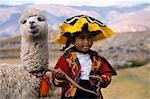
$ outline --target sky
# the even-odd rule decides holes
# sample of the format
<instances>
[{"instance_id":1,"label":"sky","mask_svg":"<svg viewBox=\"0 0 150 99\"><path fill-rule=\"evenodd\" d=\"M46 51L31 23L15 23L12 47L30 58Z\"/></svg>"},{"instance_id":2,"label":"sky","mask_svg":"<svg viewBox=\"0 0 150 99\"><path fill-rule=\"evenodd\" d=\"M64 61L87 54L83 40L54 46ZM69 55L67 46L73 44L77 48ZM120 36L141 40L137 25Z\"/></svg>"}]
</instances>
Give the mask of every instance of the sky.
<instances>
[{"instance_id":1,"label":"sky","mask_svg":"<svg viewBox=\"0 0 150 99\"><path fill-rule=\"evenodd\" d=\"M30 3L35 4L56 4L63 5L78 6L111 6L116 5L121 6L119 5L124 6L129 6L135 4L146 3L150 3L150 0L0 0L0 4L13 5L17 5Z\"/></svg>"}]
</instances>

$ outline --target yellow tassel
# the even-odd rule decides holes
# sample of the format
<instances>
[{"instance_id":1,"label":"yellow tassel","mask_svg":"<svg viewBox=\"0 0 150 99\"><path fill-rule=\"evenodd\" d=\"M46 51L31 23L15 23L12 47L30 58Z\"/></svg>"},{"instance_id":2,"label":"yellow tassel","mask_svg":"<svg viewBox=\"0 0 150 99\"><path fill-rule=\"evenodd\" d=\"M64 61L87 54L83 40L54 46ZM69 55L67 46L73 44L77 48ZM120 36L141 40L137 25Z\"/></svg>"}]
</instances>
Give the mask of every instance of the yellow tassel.
<instances>
[{"instance_id":1,"label":"yellow tassel","mask_svg":"<svg viewBox=\"0 0 150 99\"><path fill-rule=\"evenodd\" d=\"M78 88L74 87L73 88L71 91L71 95L72 97L76 95L75 94L77 89Z\"/></svg>"}]
</instances>

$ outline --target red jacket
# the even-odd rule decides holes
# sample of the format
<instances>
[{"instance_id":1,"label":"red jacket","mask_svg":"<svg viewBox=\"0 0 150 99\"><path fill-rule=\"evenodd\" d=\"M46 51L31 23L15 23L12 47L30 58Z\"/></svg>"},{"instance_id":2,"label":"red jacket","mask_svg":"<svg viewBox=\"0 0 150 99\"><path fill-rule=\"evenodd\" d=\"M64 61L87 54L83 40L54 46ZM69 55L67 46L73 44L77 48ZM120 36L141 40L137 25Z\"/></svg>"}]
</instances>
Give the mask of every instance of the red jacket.
<instances>
[{"instance_id":1,"label":"red jacket","mask_svg":"<svg viewBox=\"0 0 150 99\"><path fill-rule=\"evenodd\" d=\"M107 60L99 56L98 55L97 53L91 50L90 49L89 53L91 57L92 63L92 67L90 75L99 75L103 80L103 82L101 82L101 86L99 87L105 88L109 85L111 81L111 77L112 75L116 75L116 73L107 61ZM61 56L58 60L57 65L56 63L55 69L59 68L63 71L71 78L76 82L78 83L80 79L81 67L77 57L76 56L75 52L74 52L73 48L65 52L65 54ZM62 95L66 97L73 97L75 95L76 89L69 81L65 80L63 81L54 76L54 84L60 86L62 86ZM96 82L91 79L90 80L90 81L94 88L95 85L96 87ZM58 83L61 82L63 83Z\"/></svg>"}]
</instances>

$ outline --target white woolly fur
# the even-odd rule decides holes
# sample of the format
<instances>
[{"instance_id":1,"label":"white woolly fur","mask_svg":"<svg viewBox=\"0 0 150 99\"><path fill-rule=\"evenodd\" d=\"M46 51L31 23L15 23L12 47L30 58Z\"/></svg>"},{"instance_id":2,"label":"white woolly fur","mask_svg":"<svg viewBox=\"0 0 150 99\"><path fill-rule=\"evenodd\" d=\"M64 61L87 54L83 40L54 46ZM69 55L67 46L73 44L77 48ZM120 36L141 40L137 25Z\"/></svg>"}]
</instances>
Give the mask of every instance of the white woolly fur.
<instances>
[{"instance_id":1,"label":"white woolly fur","mask_svg":"<svg viewBox=\"0 0 150 99\"><path fill-rule=\"evenodd\" d=\"M29 8L25 10L21 15L19 23L20 23L20 30L22 35L21 46L21 51L20 56L21 54L21 59L22 63L20 64L13 65L9 64L1 64L0 67L0 99L30 99L34 98L34 99L39 97L39 90L40 78L36 76L40 75L40 76L47 70L48 64L48 48L47 39L48 31L48 27L45 16L44 16L40 10L32 8Z\"/></svg>"}]
</instances>

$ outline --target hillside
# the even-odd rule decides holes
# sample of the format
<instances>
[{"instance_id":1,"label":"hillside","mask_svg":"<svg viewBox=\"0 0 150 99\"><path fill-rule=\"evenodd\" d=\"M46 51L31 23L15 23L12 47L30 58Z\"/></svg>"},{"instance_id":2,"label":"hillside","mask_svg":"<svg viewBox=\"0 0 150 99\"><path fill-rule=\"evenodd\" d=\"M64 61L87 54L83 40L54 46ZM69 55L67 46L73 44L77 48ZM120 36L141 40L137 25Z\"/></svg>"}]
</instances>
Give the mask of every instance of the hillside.
<instances>
[{"instance_id":1,"label":"hillside","mask_svg":"<svg viewBox=\"0 0 150 99\"><path fill-rule=\"evenodd\" d=\"M150 69L150 64L148 64L146 65L138 68L134 68L119 70L117 71L118 75L113 77L112 82L106 89L103 89L103 91L105 99L150 99L150 71L149 73Z\"/></svg>"},{"instance_id":2,"label":"hillside","mask_svg":"<svg viewBox=\"0 0 150 99\"><path fill-rule=\"evenodd\" d=\"M107 40L99 41L93 44L93 49L99 52L100 55L105 57L111 64L113 66L116 68L123 68L136 66L140 66L145 64L149 62L150 60L150 31L145 31L141 32L130 32L124 33L122 34L118 33ZM19 47L20 49L20 36L16 36L11 38L0 40L0 59L3 58L8 58L12 57L15 58L19 58L20 52ZM55 37L57 33L53 31L51 31L49 37L49 51L50 57L53 60L59 56L61 52L58 50L62 48L62 45L54 43L54 37ZM13 50L13 55L12 53Z\"/></svg>"},{"instance_id":3,"label":"hillside","mask_svg":"<svg viewBox=\"0 0 150 99\"><path fill-rule=\"evenodd\" d=\"M118 33L110 38L106 40L97 42L96 43L93 47L103 56L108 59L111 64L117 68L121 68L133 66L139 66L145 64L150 61L150 31L144 31L142 32L129 32L121 34Z\"/></svg>"}]
</instances>

